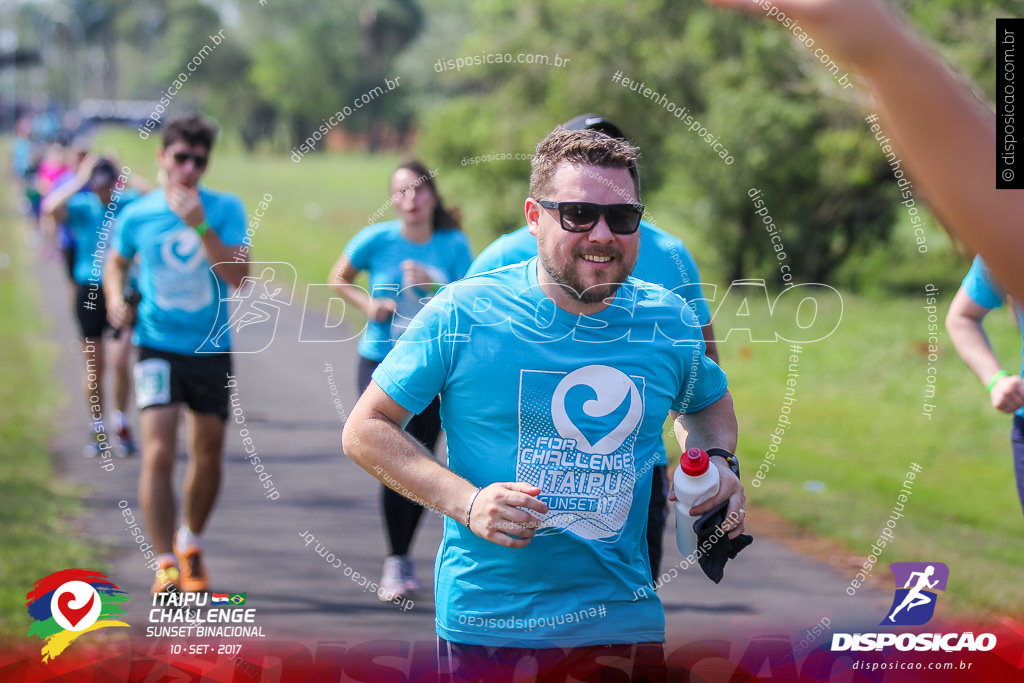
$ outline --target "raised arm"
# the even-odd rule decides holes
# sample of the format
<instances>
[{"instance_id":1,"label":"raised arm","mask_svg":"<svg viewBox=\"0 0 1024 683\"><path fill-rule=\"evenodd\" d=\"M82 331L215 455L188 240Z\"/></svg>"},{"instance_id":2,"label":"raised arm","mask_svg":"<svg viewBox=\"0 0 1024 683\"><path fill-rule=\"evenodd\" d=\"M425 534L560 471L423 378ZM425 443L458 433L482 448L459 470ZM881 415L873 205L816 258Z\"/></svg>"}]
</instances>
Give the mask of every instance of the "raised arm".
<instances>
[{"instance_id":1,"label":"raised arm","mask_svg":"<svg viewBox=\"0 0 1024 683\"><path fill-rule=\"evenodd\" d=\"M1018 266L1024 261L1024 190L996 190L995 159L996 141L995 116L989 105L978 100L964 81L880 0L772 0L771 5L800 23L822 49L860 72L865 79L882 125L908 167L910 174L946 227L983 256L999 281L1018 298L1024 300L1024 270ZM767 16L759 0L707 0L713 4L743 8Z\"/></svg>"},{"instance_id":2,"label":"raised arm","mask_svg":"<svg viewBox=\"0 0 1024 683\"><path fill-rule=\"evenodd\" d=\"M232 287L239 287L249 272L249 248L245 245L230 247L223 242L217 233L208 224L201 231L201 242L217 275ZM196 188L186 188L174 186L165 189L168 207L192 228L198 228L206 222L206 216Z\"/></svg>"},{"instance_id":3,"label":"raised arm","mask_svg":"<svg viewBox=\"0 0 1024 683\"><path fill-rule=\"evenodd\" d=\"M77 169L75 177L49 193L43 201L40 208L42 213L50 220L56 223L63 223L67 217L67 203L71 198L88 184L93 169L98 161L98 158L92 155L88 155L82 160Z\"/></svg>"}]
</instances>

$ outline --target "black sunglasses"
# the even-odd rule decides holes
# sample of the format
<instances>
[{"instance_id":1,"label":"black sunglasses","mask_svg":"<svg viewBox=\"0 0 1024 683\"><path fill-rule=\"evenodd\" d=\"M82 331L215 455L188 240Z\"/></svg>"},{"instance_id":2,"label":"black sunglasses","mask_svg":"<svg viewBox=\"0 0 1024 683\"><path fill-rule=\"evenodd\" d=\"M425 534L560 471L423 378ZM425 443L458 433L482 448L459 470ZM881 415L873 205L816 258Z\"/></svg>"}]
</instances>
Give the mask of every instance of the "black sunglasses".
<instances>
[{"instance_id":1,"label":"black sunglasses","mask_svg":"<svg viewBox=\"0 0 1024 683\"><path fill-rule=\"evenodd\" d=\"M595 226L603 215L611 232L622 235L635 233L638 229L644 209L643 205L638 203L600 204L585 202L554 202L546 200L538 200L539 204L546 209L558 209L561 228L570 232L588 232Z\"/></svg>"},{"instance_id":2,"label":"black sunglasses","mask_svg":"<svg viewBox=\"0 0 1024 683\"><path fill-rule=\"evenodd\" d=\"M206 155L191 154L184 152L177 152L173 154L173 158L176 164L180 165L184 165L188 160L192 160L196 168L205 168L208 162L208 156Z\"/></svg>"}]
</instances>

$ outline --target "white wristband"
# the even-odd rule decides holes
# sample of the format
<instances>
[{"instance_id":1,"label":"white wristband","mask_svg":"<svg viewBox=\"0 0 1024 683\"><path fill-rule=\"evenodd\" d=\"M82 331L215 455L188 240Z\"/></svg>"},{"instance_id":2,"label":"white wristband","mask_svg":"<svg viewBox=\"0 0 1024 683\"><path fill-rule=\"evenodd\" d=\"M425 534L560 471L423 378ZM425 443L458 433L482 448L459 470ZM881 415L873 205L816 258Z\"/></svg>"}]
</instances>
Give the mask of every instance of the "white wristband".
<instances>
[{"instance_id":1,"label":"white wristband","mask_svg":"<svg viewBox=\"0 0 1024 683\"><path fill-rule=\"evenodd\" d=\"M476 499L479 494L482 490L482 487L478 487L471 496L467 505L466 512L466 518L465 523L467 528L471 530L470 525L471 512Z\"/></svg>"}]
</instances>

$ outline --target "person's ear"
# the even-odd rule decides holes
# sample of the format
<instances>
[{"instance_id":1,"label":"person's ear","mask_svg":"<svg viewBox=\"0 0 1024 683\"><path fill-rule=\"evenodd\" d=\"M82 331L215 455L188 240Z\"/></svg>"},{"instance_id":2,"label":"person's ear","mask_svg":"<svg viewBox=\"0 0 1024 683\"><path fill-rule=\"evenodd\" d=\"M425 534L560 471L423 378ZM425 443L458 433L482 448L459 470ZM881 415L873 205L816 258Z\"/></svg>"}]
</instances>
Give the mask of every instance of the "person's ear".
<instances>
[{"instance_id":1,"label":"person's ear","mask_svg":"<svg viewBox=\"0 0 1024 683\"><path fill-rule=\"evenodd\" d=\"M536 200L531 197L527 197L524 206L524 210L530 234L537 235L540 212L542 208Z\"/></svg>"}]
</instances>

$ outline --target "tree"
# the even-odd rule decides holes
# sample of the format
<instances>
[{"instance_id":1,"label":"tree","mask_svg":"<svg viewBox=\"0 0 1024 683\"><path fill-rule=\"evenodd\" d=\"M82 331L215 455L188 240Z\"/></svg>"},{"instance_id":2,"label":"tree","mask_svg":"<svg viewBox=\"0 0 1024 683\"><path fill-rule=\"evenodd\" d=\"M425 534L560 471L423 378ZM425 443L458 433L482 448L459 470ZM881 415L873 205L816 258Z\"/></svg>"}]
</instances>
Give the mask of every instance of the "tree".
<instances>
[{"instance_id":1,"label":"tree","mask_svg":"<svg viewBox=\"0 0 1024 683\"><path fill-rule=\"evenodd\" d=\"M776 22L717 11L698 1L641 0L589 4L584 13L570 0L496 0L473 7L475 32L453 54L535 53L572 59L564 68L514 63L486 64L440 74L437 81L453 99L424 117L420 136L423 153L454 167L468 156L527 151L557 123L590 110L615 120L643 151L641 172L647 198L655 196L663 228L700 231L717 252L722 272L734 279L756 276L780 280L779 254L747 193L760 188L784 243L785 259L796 281L827 281L845 260L886 246L900 217L899 191L877 142L869 134L852 89L844 87L843 70L833 75L821 67L813 50ZM915 3L928 30L951 33L967 45L957 57L979 72L992 62L989 17L1008 2L944 0L940 3ZM473 165L465 183L494 200L488 219L503 230L518 224L526 163ZM724 147L733 163L719 157Z\"/></svg>"}]
</instances>

